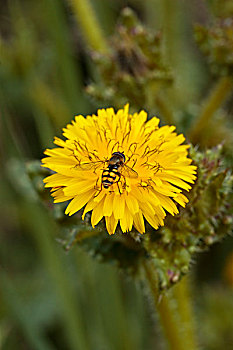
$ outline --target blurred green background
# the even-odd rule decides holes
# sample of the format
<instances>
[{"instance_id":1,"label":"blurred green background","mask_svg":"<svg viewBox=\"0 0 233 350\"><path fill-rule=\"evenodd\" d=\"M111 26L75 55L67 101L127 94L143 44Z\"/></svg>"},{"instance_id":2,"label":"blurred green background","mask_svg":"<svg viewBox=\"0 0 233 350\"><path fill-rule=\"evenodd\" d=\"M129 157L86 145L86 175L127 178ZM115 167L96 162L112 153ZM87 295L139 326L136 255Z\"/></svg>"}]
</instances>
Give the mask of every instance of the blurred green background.
<instances>
[{"instance_id":1,"label":"blurred green background","mask_svg":"<svg viewBox=\"0 0 233 350\"><path fill-rule=\"evenodd\" d=\"M1 238L0 247L0 350L50 350L54 349L87 350L115 350L166 349L158 320L153 314L145 288L117 271L116 267L100 263L77 246L67 253L59 242L59 230L46 209L38 200L26 172L25 165L28 161L42 158L45 147L51 147L54 135L61 136L61 129L77 114L94 113L100 104L86 94L84 89L93 81L98 82L99 76L95 65L90 56L90 48L86 40L71 1L59 0L1 0L0 5L0 140L1 154L0 191L1 199L0 206ZM179 132L186 132L193 122L202 101L216 82L194 40L193 33L193 23L207 24L210 16L206 1L140 0L92 0L93 8L105 36L109 38L113 33L121 10L128 5L133 9L145 25L152 30L163 32L164 53L176 79L174 86L163 95L168 106L172 105ZM227 238L224 242L215 246L208 252L196 257L197 262L191 268L191 283L198 339L202 349L233 349L233 238ZM232 102L228 101L224 112L219 112L214 123L210 124L211 137L201 141L199 147L213 146L225 139L230 140L232 136ZM166 119L160 109L154 109L150 114L155 113L164 123ZM223 133L215 137L215 128L220 119ZM228 147L226 153L232 166L231 152ZM148 111L147 105L140 106Z\"/></svg>"}]
</instances>

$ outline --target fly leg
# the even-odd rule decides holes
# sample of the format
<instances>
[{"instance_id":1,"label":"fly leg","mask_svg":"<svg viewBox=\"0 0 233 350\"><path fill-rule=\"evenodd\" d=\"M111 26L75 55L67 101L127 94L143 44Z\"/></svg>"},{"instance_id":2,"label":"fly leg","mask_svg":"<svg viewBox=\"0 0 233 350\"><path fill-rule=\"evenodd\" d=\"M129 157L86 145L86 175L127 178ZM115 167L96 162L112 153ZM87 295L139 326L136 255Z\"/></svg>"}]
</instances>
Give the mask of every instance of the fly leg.
<instances>
[{"instance_id":1,"label":"fly leg","mask_svg":"<svg viewBox=\"0 0 233 350\"><path fill-rule=\"evenodd\" d=\"M118 188L118 190L120 195L124 194L122 193L121 193L119 185L120 177L116 183Z\"/></svg>"},{"instance_id":2,"label":"fly leg","mask_svg":"<svg viewBox=\"0 0 233 350\"><path fill-rule=\"evenodd\" d=\"M100 178L98 177L96 181L96 183L94 187L94 189L95 189L99 192L95 194L94 197L96 197L101 193L102 189L102 182L101 180L101 185L99 188L98 183L98 182Z\"/></svg>"},{"instance_id":3,"label":"fly leg","mask_svg":"<svg viewBox=\"0 0 233 350\"><path fill-rule=\"evenodd\" d=\"M122 184L123 191L124 190L126 190L127 185L125 176L122 174L121 173L121 177L123 177L124 181Z\"/></svg>"},{"instance_id":4,"label":"fly leg","mask_svg":"<svg viewBox=\"0 0 233 350\"><path fill-rule=\"evenodd\" d=\"M126 188L127 187L126 180L125 176L122 174L121 175L120 173L119 178L116 182L118 189L118 190L120 194L120 195L124 193L123 192ZM121 192L119 185L120 182L122 185L122 189L123 191ZM121 178L125 179L124 180L124 182L122 182Z\"/></svg>"}]
</instances>

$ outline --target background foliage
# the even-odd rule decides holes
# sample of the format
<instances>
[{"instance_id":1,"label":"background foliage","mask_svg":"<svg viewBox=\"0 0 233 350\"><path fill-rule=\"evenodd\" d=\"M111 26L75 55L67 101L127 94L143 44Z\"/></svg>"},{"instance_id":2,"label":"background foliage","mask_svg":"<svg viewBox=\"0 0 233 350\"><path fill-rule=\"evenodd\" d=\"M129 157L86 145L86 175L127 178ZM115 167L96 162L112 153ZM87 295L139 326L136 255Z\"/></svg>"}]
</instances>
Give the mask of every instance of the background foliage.
<instances>
[{"instance_id":1,"label":"background foliage","mask_svg":"<svg viewBox=\"0 0 233 350\"><path fill-rule=\"evenodd\" d=\"M232 167L232 97L230 82L223 106L215 106L215 114L201 123L198 117L201 113L203 104L218 81L232 75L232 9L231 2L225 1L225 6L220 6L218 1L184 1L163 0L131 1L97 0L91 2L105 36L109 38L109 47L115 47L110 63L104 59L104 51L98 55L91 48L91 44L85 35L84 26L72 4L80 1L43 0L39 1L1 0L0 30L0 112L1 116L0 133L1 158L2 170L0 174L1 186L0 218L1 223L0 266L0 348L4 350L23 349L72 349L110 349L117 350L164 349L158 318L151 315L150 301L142 295L147 294L143 287L119 273L114 265L100 264L78 246L66 253L59 242L60 232L47 210L39 201L27 174L25 165L28 161L41 158L44 148L52 146L53 135L60 136L62 127L76 114L94 113L99 106L121 106L126 96L136 110L142 108L160 117L162 124L174 122L179 132L184 132L195 145L202 149L223 143L223 160L228 167ZM197 256L191 268L191 281L196 322L200 345L205 349L216 350L233 346L233 247L232 238L228 237L220 244L213 246L209 252ZM129 37L128 46L122 47L119 17L122 10L127 6L133 9L148 32L156 33L153 40L159 42L159 52L154 52L142 69L140 56L133 56L134 64L130 74L136 77L139 91L130 87L131 82L122 72L122 65L116 65L125 49L129 53L136 40ZM34 176L33 182L38 191L42 190L41 178ZM160 62L161 54L166 65L158 64L159 68L151 65L156 59ZM159 70L152 78L147 72L148 67ZM148 94L146 87L151 84L154 94ZM152 45L150 39L142 50L146 50ZM123 67L132 68L124 61ZM116 89L116 82L120 85L122 89Z\"/></svg>"}]
</instances>

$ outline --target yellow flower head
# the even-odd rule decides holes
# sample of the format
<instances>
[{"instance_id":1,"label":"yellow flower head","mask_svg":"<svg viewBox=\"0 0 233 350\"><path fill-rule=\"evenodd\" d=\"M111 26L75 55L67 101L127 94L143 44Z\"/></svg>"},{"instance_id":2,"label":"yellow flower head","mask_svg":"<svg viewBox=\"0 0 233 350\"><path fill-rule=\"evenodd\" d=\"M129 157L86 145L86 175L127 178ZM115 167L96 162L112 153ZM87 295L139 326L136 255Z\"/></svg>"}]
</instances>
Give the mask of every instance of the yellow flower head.
<instances>
[{"instance_id":1,"label":"yellow flower head","mask_svg":"<svg viewBox=\"0 0 233 350\"><path fill-rule=\"evenodd\" d=\"M99 109L96 115L84 117L80 115L75 117L74 121L65 128L63 134L67 138L66 142L56 137L54 143L59 147L52 149L48 149L44 152L48 157L42 159L43 166L56 172L44 179L45 187L51 187L55 203L69 201L65 214L72 215L85 206L82 219L88 211L92 211L91 222L93 228L104 216L109 234L113 234L119 221L123 232L131 231L133 225L140 234L145 232L144 217L152 227L157 228L164 225L164 220L167 211L173 215L178 213L177 203L184 207L189 200L181 193L183 189L189 191L191 187L188 183L193 183L196 177L196 166L190 165L192 160L187 157L189 145L182 145L185 139L183 135L176 135L174 126L168 126L158 127L159 119L154 117L147 122L147 113L143 110L138 113L130 114L127 105L115 113L114 108Z\"/></svg>"}]
</instances>

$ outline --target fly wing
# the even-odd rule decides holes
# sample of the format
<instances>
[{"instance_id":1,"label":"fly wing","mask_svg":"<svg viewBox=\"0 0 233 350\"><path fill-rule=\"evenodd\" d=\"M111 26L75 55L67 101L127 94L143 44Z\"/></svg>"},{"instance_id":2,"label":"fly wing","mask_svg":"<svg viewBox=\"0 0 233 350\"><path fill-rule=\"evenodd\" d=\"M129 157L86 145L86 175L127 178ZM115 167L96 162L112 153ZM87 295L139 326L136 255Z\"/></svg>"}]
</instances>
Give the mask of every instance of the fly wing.
<instances>
[{"instance_id":1,"label":"fly wing","mask_svg":"<svg viewBox=\"0 0 233 350\"><path fill-rule=\"evenodd\" d=\"M138 177L138 173L136 171L125 164L124 164L121 172L122 174L130 178L136 178Z\"/></svg>"},{"instance_id":2,"label":"fly wing","mask_svg":"<svg viewBox=\"0 0 233 350\"><path fill-rule=\"evenodd\" d=\"M78 170L89 170L98 168L100 166L106 162L104 161L97 161L93 162L90 162L82 163L75 165L75 167L74 168Z\"/></svg>"}]
</instances>

